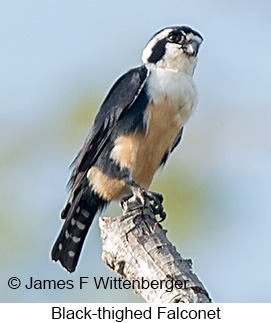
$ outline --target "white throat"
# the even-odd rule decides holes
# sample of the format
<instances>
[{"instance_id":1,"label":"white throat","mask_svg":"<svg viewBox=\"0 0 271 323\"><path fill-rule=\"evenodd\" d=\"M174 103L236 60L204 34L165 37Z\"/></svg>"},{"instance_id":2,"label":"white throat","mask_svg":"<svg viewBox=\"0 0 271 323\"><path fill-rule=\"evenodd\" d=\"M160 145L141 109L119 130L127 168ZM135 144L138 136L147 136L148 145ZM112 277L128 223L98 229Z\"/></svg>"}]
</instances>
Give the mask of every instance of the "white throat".
<instances>
[{"instance_id":1,"label":"white throat","mask_svg":"<svg viewBox=\"0 0 271 323\"><path fill-rule=\"evenodd\" d=\"M167 60L169 59L162 59L158 62L156 64L152 63L146 63L146 66L151 70L159 69L170 70L174 71L178 73L179 72L184 73L190 76L193 76L194 72L197 62L197 58L195 57L189 57L184 54L180 54L182 55L179 55L173 59Z\"/></svg>"}]
</instances>

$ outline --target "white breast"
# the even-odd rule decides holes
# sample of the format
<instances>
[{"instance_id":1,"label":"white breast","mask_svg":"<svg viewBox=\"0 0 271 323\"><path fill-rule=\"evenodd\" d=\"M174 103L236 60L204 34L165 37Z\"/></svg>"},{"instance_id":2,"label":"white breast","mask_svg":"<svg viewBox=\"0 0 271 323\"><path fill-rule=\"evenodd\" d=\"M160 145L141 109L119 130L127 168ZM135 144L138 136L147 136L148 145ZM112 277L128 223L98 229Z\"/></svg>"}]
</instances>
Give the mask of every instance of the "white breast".
<instances>
[{"instance_id":1,"label":"white breast","mask_svg":"<svg viewBox=\"0 0 271 323\"><path fill-rule=\"evenodd\" d=\"M180 126L184 125L191 115L197 103L197 91L196 86L192 78L192 76L182 72L169 69L163 69L155 68L157 69L152 69L148 80L147 85L148 93L152 101L155 105L162 101L166 99L170 102L172 106L176 111L176 118L180 121Z\"/></svg>"}]
</instances>

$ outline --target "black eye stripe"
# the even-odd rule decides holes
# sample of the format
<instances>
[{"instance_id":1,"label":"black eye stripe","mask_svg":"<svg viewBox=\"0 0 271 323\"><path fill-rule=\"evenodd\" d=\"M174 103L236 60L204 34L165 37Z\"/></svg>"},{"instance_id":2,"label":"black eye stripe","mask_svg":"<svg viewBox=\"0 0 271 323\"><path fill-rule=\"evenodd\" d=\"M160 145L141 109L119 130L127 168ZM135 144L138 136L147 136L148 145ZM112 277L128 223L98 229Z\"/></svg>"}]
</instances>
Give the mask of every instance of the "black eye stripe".
<instances>
[{"instance_id":1,"label":"black eye stripe","mask_svg":"<svg viewBox=\"0 0 271 323\"><path fill-rule=\"evenodd\" d=\"M148 62L153 63L155 63L159 61L163 56L165 54L166 48L165 48L167 40L168 39L164 38L160 40L153 46L152 51L152 53L149 58L148 61Z\"/></svg>"}]
</instances>

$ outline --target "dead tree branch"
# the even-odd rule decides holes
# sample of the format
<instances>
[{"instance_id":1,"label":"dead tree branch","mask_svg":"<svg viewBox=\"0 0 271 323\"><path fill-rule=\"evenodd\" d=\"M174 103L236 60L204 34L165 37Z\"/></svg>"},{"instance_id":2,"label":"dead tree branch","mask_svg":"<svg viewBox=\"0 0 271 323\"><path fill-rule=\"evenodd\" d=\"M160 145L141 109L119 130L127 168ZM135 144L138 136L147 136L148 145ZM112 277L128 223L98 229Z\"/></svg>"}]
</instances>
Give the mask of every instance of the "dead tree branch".
<instances>
[{"instance_id":1,"label":"dead tree branch","mask_svg":"<svg viewBox=\"0 0 271 323\"><path fill-rule=\"evenodd\" d=\"M117 272L120 277L134 283L135 292L140 294L147 302L178 303L182 302L203 303L212 302L206 290L192 270L192 261L188 259L183 259L176 249L166 237L166 232L153 214L149 203L144 209L140 208L132 211L127 211L127 201L123 207L123 215L116 218L100 218L101 237L103 244L103 249L102 256L103 260L109 267Z\"/></svg>"}]
</instances>

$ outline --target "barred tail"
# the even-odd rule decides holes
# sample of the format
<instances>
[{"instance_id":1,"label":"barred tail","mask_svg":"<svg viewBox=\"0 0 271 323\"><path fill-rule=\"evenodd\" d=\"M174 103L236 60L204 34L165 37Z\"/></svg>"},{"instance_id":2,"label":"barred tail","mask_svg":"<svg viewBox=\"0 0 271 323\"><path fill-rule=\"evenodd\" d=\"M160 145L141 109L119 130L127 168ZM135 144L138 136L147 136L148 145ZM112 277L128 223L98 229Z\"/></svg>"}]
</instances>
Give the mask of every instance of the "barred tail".
<instances>
[{"instance_id":1,"label":"barred tail","mask_svg":"<svg viewBox=\"0 0 271 323\"><path fill-rule=\"evenodd\" d=\"M75 193L72 201L68 203L62 212L61 217L65 218L65 222L55 243L52 249L51 256L53 261L59 261L67 271L72 272L75 270L80 254L84 241L90 226L97 211L102 209L107 203L99 197L88 185L83 186L79 192Z\"/></svg>"}]
</instances>

